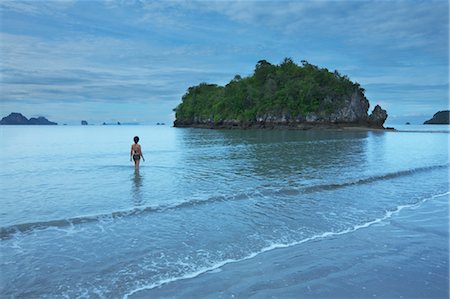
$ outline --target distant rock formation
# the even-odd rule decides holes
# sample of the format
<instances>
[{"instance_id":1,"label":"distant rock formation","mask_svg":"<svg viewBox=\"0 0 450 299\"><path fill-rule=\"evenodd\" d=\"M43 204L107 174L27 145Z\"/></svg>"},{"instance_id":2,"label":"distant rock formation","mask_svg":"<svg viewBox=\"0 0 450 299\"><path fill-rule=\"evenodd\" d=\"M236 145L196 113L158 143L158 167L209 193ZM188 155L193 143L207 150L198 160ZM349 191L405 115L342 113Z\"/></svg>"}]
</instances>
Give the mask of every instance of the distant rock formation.
<instances>
[{"instance_id":1,"label":"distant rock formation","mask_svg":"<svg viewBox=\"0 0 450 299\"><path fill-rule=\"evenodd\" d=\"M20 113L16 113L14 112L9 115L5 117L4 116L0 122L1 125L57 125L57 123L49 121L49 120L44 117L32 118L28 119Z\"/></svg>"},{"instance_id":2,"label":"distant rock formation","mask_svg":"<svg viewBox=\"0 0 450 299\"><path fill-rule=\"evenodd\" d=\"M424 122L424 124L450 124L450 111L448 110L443 110L445 111L440 111L434 114L432 118L431 119Z\"/></svg>"},{"instance_id":3,"label":"distant rock formation","mask_svg":"<svg viewBox=\"0 0 450 299\"><path fill-rule=\"evenodd\" d=\"M29 124L32 125L57 125L57 123L51 122L44 117L39 117L37 118L30 118L29 120Z\"/></svg>"},{"instance_id":4,"label":"distant rock formation","mask_svg":"<svg viewBox=\"0 0 450 299\"><path fill-rule=\"evenodd\" d=\"M122 126L120 125L125 126L132 125L139 125L139 123L137 122L124 122L116 121L118 122L113 122L109 123L103 122L102 125L105 126L115 125Z\"/></svg>"},{"instance_id":5,"label":"distant rock formation","mask_svg":"<svg viewBox=\"0 0 450 299\"><path fill-rule=\"evenodd\" d=\"M81 123L81 125L88 125L88 122L86 120L82 120Z\"/></svg>"},{"instance_id":6,"label":"distant rock formation","mask_svg":"<svg viewBox=\"0 0 450 299\"><path fill-rule=\"evenodd\" d=\"M26 125L28 124L28 120L26 117L19 113L14 113L14 112L9 115L5 117L4 116L0 122L0 124L5 125Z\"/></svg>"}]
</instances>

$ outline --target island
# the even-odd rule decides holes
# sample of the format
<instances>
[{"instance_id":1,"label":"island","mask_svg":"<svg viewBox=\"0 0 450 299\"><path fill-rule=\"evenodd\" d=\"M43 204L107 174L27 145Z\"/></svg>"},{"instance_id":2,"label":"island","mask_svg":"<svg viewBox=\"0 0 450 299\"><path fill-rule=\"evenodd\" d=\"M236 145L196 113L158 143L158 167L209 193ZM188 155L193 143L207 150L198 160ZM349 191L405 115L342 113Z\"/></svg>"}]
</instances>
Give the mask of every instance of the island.
<instances>
[{"instance_id":1,"label":"island","mask_svg":"<svg viewBox=\"0 0 450 299\"><path fill-rule=\"evenodd\" d=\"M3 117L0 121L0 125L57 125L57 123L49 121L49 120L44 117L31 118L29 119L24 116L20 113L19 113L14 112L9 115L5 117Z\"/></svg>"},{"instance_id":2,"label":"island","mask_svg":"<svg viewBox=\"0 0 450 299\"><path fill-rule=\"evenodd\" d=\"M320 68L303 60L300 65L295 64L290 58L286 58L278 66L263 60L257 62L253 75L243 78L237 74L225 87L214 84L202 83L196 86L189 87L180 104L174 109L175 113L174 127L194 127L218 129L223 128L286 128L299 129L356 127L384 129L383 125L387 117L387 113L379 105L375 106L372 113L368 115L369 103L360 84L352 82L347 76L341 74L337 71L331 72L325 68Z\"/></svg>"},{"instance_id":3,"label":"island","mask_svg":"<svg viewBox=\"0 0 450 299\"><path fill-rule=\"evenodd\" d=\"M440 111L434 114L432 118L424 122L424 124L450 124L450 110L443 110L445 111Z\"/></svg>"}]
</instances>

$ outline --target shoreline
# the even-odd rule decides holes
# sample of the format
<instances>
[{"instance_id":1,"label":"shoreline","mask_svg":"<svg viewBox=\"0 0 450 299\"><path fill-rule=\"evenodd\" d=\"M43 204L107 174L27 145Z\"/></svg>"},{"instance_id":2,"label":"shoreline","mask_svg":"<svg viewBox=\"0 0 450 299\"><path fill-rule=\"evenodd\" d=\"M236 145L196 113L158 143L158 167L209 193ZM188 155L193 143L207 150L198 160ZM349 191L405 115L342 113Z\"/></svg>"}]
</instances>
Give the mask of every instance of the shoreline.
<instances>
[{"instance_id":1,"label":"shoreline","mask_svg":"<svg viewBox=\"0 0 450 299\"><path fill-rule=\"evenodd\" d=\"M359 132L386 132L409 133L433 133L450 134L450 126L448 130L422 130L412 129L408 130L402 129L397 129L394 127L374 127L355 124L325 124L321 125L313 124L284 125L275 124L269 125L261 125L257 126L251 125L225 125L203 124L192 124L186 125L174 124L172 128L182 128L206 129L213 130L258 130L265 131L263 130L274 131L316 131Z\"/></svg>"},{"instance_id":2,"label":"shoreline","mask_svg":"<svg viewBox=\"0 0 450 299\"><path fill-rule=\"evenodd\" d=\"M435 222L435 227L429 228L432 232L449 219L445 210L447 193L424 199L414 204L399 206L394 211L386 212L385 216L354 228L328 234L289 246L280 246L248 258L223 264L211 270L161 283L160 285L140 287L124 296L131 299L184 297L185 298L266 298L270 297L285 298L305 297L314 298L367 298L375 296L385 298L402 297L416 297L413 285L421 285L423 298L429 297L442 298L448 296L448 287L445 267L436 268L424 260L417 258L423 255L420 247L409 249L417 259L412 262L403 258L403 253L409 245L407 236L413 234L423 244L441 244L441 247L433 247L436 256L444 253L448 247L440 235L447 233L444 225L437 235L421 229L421 214L414 211L418 210L427 212L427 220ZM334 266L327 266L329 257L335 258ZM423 272L427 273L431 283L424 280ZM393 264L385 264L386 257L391 260ZM362 277L358 281L355 276Z\"/></svg>"},{"instance_id":3,"label":"shoreline","mask_svg":"<svg viewBox=\"0 0 450 299\"><path fill-rule=\"evenodd\" d=\"M281 130L304 131L314 130L315 131L375 131L379 132L392 131L398 131L394 128L390 127L378 127L366 125L346 123L338 124L329 123L321 124L301 123L303 124L265 124L243 123L228 123L224 124L204 123L197 123L181 124L175 122L173 126L175 128L196 128L200 129L223 130Z\"/></svg>"}]
</instances>

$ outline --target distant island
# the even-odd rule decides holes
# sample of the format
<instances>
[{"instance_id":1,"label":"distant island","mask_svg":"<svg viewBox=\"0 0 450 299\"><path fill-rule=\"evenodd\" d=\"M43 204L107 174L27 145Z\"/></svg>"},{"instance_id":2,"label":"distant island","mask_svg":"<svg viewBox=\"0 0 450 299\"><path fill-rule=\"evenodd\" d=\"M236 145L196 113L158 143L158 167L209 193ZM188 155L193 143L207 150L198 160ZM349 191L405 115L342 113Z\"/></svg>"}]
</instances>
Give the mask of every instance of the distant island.
<instances>
[{"instance_id":1,"label":"distant island","mask_svg":"<svg viewBox=\"0 0 450 299\"><path fill-rule=\"evenodd\" d=\"M9 115L5 117L1 118L0 125L57 125L57 123L49 121L45 117L41 117L33 118L28 119L20 113L16 113L14 112Z\"/></svg>"},{"instance_id":2,"label":"distant island","mask_svg":"<svg viewBox=\"0 0 450 299\"><path fill-rule=\"evenodd\" d=\"M443 110L445 111L440 111L434 114L434 116L430 119L424 122L424 124L450 124L450 111L448 110Z\"/></svg>"},{"instance_id":3,"label":"distant island","mask_svg":"<svg viewBox=\"0 0 450 299\"><path fill-rule=\"evenodd\" d=\"M243 78L238 74L225 86L204 83L188 88L187 92L182 98L182 102L174 109L176 116L174 127L229 128L283 128L306 129L318 127L332 128L349 126L384 129L383 125L387 117L387 113L378 104L368 116L369 103L364 94L365 90L357 83L350 81L348 77L336 71L332 72L325 68L320 68L305 61L300 65L295 64L290 58L285 58L281 64L274 65L264 60L259 61L256 65L253 75Z\"/></svg>"}]
</instances>

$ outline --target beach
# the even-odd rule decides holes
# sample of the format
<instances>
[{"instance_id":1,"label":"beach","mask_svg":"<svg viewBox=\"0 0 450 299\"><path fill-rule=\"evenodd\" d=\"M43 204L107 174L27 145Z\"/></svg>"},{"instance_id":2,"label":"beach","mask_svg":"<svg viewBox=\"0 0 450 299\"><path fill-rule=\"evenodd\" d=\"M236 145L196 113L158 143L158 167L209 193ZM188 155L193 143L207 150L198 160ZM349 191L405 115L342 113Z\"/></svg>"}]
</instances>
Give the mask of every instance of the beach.
<instances>
[{"instance_id":1,"label":"beach","mask_svg":"<svg viewBox=\"0 0 450 299\"><path fill-rule=\"evenodd\" d=\"M448 259L442 258L448 254L448 193L428 200L417 205L406 207L377 223L347 233L322 237L296 245L270 250L252 258L236 262L231 262L217 269L200 274L196 277L183 279L146 290L138 291L128 298L321 298L448 298ZM416 246L410 247L409 240L415 240Z\"/></svg>"},{"instance_id":2,"label":"beach","mask_svg":"<svg viewBox=\"0 0 450 299\"><path fill-rule=\"evenodd\" d=\"M2 143L1 169L0 268L1 275L0 294L2 298L332 298L445 298L449 296L448 280L448 227L449 177L448 133L352 130L313 130L303 131L269 130L219 130L181 129L165 126L52 126L48 127L2 126L2 135L9 143ZM145 160L137 173L129 159L131 144L135 135L139 136ZM21 156L16 155L17 147L28 149ZM429 131L430 126L409 129Z\"/></svg>"}]
</instances>

